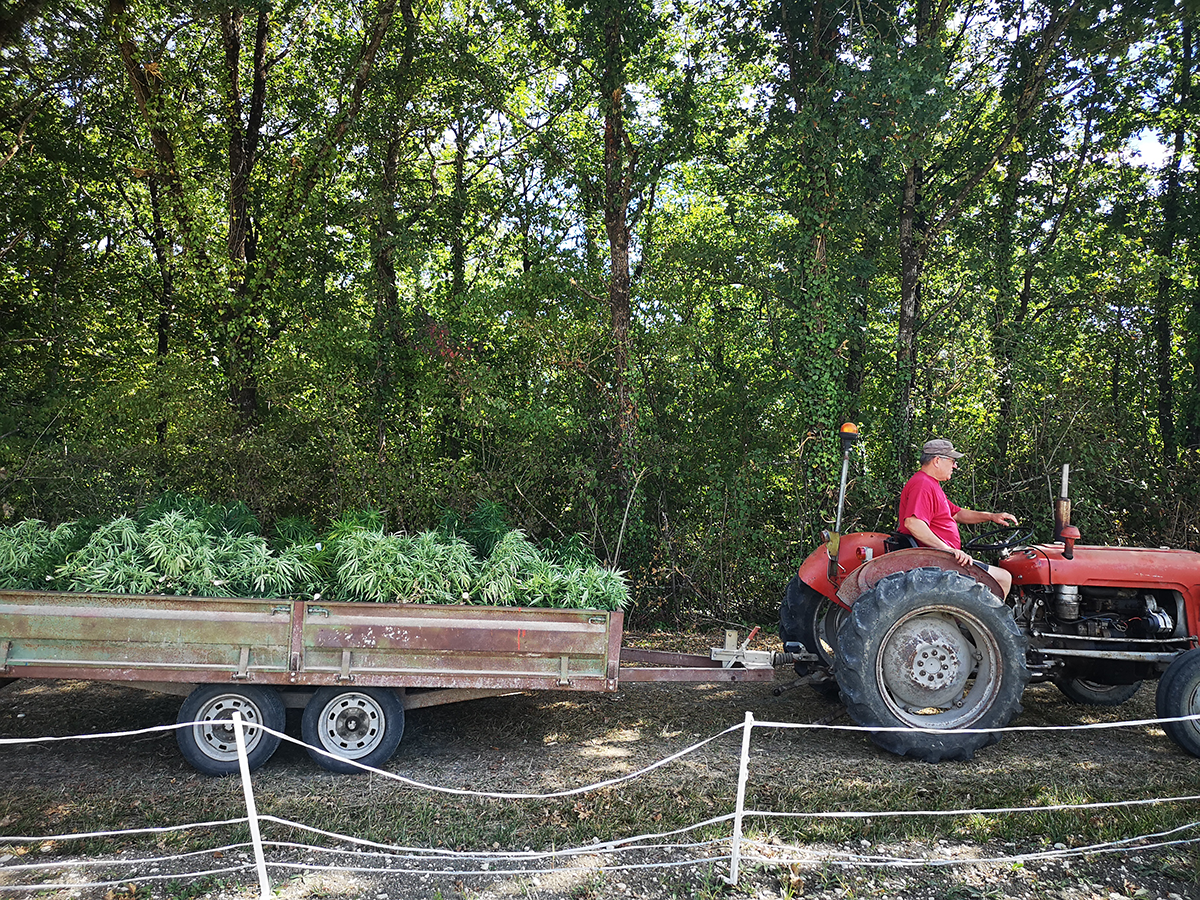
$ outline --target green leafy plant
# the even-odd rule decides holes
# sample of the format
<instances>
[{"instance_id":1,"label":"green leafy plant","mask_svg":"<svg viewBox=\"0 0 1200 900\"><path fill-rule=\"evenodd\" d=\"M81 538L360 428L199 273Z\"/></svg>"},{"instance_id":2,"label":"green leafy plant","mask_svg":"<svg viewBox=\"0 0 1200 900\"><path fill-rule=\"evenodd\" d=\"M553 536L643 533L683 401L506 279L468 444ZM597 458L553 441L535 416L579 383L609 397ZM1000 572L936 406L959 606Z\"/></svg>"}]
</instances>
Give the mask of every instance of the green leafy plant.
<instances>
[{"instance_id":1,"label":"green leafy plant","mask_svg":"<svg viewBox=\"0 0 1200 900\"><path fill-rule=\"evenodd\" d=\"M316 582L317 574L306 545L296 544L276 554L262 537L249 531L253 520L240 505L211 508L170 498L171 502L157 503L151 516L144 513L136 520L124 516L97 529L83 547L68 556L57 570L58 583L70 590L132 594L155 593L227 597L242 596L254 597L288 595L301 592Z\"/></svg>"},{"instance_id":2,"label":"green leafy plant","mask_svg":"<svg viewBox=\"0 0 1200 900\"><path fill-rule=\"evenodd\" d=\"M434 603L459 603L468 600L475 573L476 563L470 547L464 540L426 532L414 537L386 534L379 530L360 528L341 531L337 538L331 596L337 599Z\"/></svg>"},{"instance_id":3,"label":"green leafy plant","mask_svg":"<svg viewBox=\"0 0 1200 900\"><path fill-rule=\"evenodd\" d=\"M52 580L52 573L76 540L81 529L73 523L66 523L53 528L39 520L31 519L0 529L0 588L17 589L44 588L46 580Z\"/></svg>"},{"instance_id":4,"label":"green leafy plant","mask_svg":"<svg viewBox=\"0 0 1200 900\"><path fill-rule=\"evenodd\" d=\"M91 531L71 523L54 529L35 519L0 530L0 586L134 594L153 593L225 597L315 596L333 600L443 604L476 603L510 606L620 609L629 601L623 574L600 567L580 536L541 550L519 529L510 529L491 542L491 553L481 562L469 540L451 530L428 531L413 535L385 533L382 514L374 510L351 512L334 522L320 541L307 523L286 519L276 526L271 543L257 533L257 521L242 504L213 506L174 493L160 498L136 516L115 519ZM485 536L504 519L498 507L481 506L475 536Z\"/></svg>"},{"instance_id":5,"label":"green leafy plant","mask_svg":"<svg viewBox=\"0 0 1200 900\"><path fill-rule=\"evenodd\" d=\"M562 566L549 559L517 528L505 535L496 545L480 572L476 588L483 603L498 605L539 606L608 609L621 609L628 602L628 588L621 573L598 566Z\"/></svg>"}]
</instances>

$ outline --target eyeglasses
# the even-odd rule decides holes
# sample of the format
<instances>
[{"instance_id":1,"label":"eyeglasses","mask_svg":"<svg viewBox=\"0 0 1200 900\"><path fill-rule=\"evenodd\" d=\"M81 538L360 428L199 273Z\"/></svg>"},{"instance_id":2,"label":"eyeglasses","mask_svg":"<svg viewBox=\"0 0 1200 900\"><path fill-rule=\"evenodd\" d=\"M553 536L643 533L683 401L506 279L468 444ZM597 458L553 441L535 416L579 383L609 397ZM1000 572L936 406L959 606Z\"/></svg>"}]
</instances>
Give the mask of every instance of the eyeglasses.
<instances>
[{"instance_id":1,"label":"eyeglasses","mask_svg":"<svg viewBox=\"0 0 1200 900\"><path fill-rule=\"evenodd\" d=\"M954 468L958 468L958 461L950 457L942 456L938 458L945 460L949 460Z\"/></svg>"}]
</instances>

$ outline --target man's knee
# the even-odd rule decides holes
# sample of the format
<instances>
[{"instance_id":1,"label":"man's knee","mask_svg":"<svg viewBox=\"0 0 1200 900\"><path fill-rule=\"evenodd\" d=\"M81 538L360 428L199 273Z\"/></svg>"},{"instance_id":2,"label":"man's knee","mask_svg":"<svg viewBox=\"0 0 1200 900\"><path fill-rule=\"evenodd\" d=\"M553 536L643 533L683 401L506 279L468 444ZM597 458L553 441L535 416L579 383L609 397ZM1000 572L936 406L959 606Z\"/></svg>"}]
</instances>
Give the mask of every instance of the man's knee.
<instances>
[{"instance_id":1,"label":"man's knee","mask_svg":"<svg viewBox=\"0 0 1200 900\"><path fill-rule=\"evenodd\" d=\"M1011 573L1004 569L997 566L992 566L976 560L974 565L986 572L994 579L1001 588L1005 598L1012 587L1012 578Z\"/></svg>"},{"instance_id":2,"label":"man's knee","mask_svg":"<svg viewBox=\"0 0 1200 900\"><path fill-rule=\"evenodd\" d=\"M1001 588L1006 598L1012 586L1012 575L1005 569L995 566L989 566L989 573L997 582Z\"/></svg>"}]
</instances>

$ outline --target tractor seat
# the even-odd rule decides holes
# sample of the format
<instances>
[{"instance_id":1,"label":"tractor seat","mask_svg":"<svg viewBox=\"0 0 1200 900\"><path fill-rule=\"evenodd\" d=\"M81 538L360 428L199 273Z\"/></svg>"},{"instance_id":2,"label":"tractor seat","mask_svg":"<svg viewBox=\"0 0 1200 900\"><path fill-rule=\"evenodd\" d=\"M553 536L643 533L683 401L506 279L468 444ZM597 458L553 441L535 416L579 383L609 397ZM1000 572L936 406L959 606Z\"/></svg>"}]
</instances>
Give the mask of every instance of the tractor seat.
<instances>
[{"instance_id":1,"label":"tractor seat","mask_svg":"<svg viewBox=\"0 0 1200 900\"><path fill-rule=\"evenodd\" d=\"M898 550L915 548L919 546L918 542L910 535L898 531L894 531L884 540L884 553Z\"/></svg>"}]
</instances>

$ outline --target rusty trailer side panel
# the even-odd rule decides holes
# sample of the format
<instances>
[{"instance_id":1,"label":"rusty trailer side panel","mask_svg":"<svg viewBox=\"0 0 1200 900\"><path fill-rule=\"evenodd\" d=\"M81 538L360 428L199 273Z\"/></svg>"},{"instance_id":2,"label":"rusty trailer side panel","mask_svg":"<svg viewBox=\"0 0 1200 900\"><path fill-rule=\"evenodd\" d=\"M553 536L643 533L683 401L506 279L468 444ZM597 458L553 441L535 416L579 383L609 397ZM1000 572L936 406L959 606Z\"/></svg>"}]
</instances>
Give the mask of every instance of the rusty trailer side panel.
<instances>
[{"instance_id":1,"label":"rusty trailer side panel","mask_svg":"<svg viewBox=\"0 0 1200 900\"><path fill-rule=\"evenodd\" d=\"M301 642L303 656L298 668L309 683L339 683L359 670L370 675L371 683L411 687L499 689L570 689L616 691L623 614L588 610L539 609L474 606L432 606L405 604L344 603L316 604L302 604Z\"/></svg>"},{"instance_id":2,"label":"rusty trailer side panel","mask_svg":"<svg viewBox=\"0 0 1200 900\"><path fill-rule=\"evenodd\" d=\"M541 689L611 691L617 688L623 614L583 610L359 603L311 603L295 601L15 591L0 591L0 676L187 683L238 682L298 686L346 685L507 690Z\"/></svg>"},{"instance_id":3,"label":"rusty trailer side panel","mask_svg":"<svg viewBox=\"0 0 1200 900\"><path fill-rule=\"evenodd\" d=\"M0 591L0 642L8 645L1 659L4 674L25 677L78 678L104 680L153 680L222 681L233 675L266 672L287 673L290 648L292 605L287 601L208 599L162 596L10 591Z\"/></svg>"}]
</instances>

